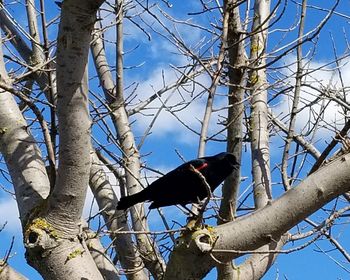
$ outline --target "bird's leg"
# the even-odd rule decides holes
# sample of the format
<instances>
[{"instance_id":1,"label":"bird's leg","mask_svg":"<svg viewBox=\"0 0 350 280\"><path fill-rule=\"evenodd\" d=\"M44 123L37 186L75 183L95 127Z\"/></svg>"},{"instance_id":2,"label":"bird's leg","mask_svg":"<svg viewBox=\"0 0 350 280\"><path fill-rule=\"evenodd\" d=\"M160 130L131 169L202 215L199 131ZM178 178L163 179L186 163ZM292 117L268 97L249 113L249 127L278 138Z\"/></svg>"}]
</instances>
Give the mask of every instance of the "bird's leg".
<instances>
[{"instance_id":1,"label":"bird's leg","mask_svg":"<svg viewBox=\"0 0 350 280\"><path fill-rule=\"evenodd\" d=\"M151 209L148 209L148 211L145 217L147 220L150 213Z\"/></svg>"},{"instance_id":2,"label":"bird's leg","mask_svg":"<svg viewBox=\"0 0 350 280\"><path fill-rule=\"evenodd\" d=\"M183 208L187 210L189 214L186 221L186 228L191 231L196 230L197 230L200 228L202 228L203 222L203 217L201 212L198 213L200 214L195 213L185 205L181 205Z\"/></svg>"},{"instance_id":3,"label":"bird's leg","mask_svg":"<svg viewBox=\"0 0 350 280\"><path fill-rule=\"evenodd\" d=\"M188 219L192 217L197 217L197 214L196 214L190 209L185 205L181 205L181 207L188 211L188 217L189 215Z\"/></svg>"},{"instance_id":4,"label":"bird's leg","mask_svg":"<svg viewBox=\"0 0 350 280\"><path fill-rule=\"evenodd\" d=\"M207 198L202 203L198 197L199 204L197 214L195 215L196 219L195 217L194 227L196 228L200 228L203 224L203 215L207 205L209 203L210 199L212 196L212 194L210 186L206 180L206 179L200 171L194 168L194 166L190 165L191 170L198 175L198 176L202 182L203 187L206 189L207 193Z\"/></svg>"},{"instance_id":5,"label":"bird's leg","mask_svg":"<svg viewBox=\"0 0 350 280\"><path fill-rule=\"evenodd\" d=\"M184 204L179 206L181 206L182 209L183 207L185 211L186 209L188 213L187 214L188 216L186 220L186 228L190 230L194 229L195 228L195 224L197 220L197 214L195 213L189 208Z\"/></svg>"}]
</instances>

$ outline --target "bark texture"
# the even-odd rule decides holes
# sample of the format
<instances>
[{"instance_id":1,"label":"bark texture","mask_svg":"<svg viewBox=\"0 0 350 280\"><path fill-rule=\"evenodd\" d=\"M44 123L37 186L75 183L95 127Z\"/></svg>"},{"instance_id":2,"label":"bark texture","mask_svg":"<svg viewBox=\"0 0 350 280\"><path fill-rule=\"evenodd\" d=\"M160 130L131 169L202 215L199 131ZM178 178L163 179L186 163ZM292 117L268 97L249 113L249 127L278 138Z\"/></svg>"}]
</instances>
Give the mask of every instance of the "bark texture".
<instances>
[{"instance_id":1,"label":"bark texture","mask_svg":"<svg viewBox=\"0 0 350 280\"><path fill-rule=\"evenodd\" d=\"M27 280L29 279L25 277L12 268L7 264L2 264L0 260L0 279L3 280Z\"/></svg>"},{"instance_id":2,"label":"bark texture","mask_svg":"<svg viewBox=\"0 0 350 280\"><path fill-rule=\"evenodd\" d=\"M115 193L110 184L102 167L103 166L96 154L97 153L91 152L92 164L90 174L90 187L99 206L99 209L103 209L102 213L107 227L110 231L115 232L115 234L111 233L110 235L117 252L117 257L123 269L127 274L127 278L132 280L143 279L149 279L142 268L143 262L135 248L135 246L130 235L118 234L117 231L131 231L127 223L127 217L125 212L116 210L118 200Z\"/></svg>"},{"instance_id":3,"label":"bark texture","mask_svg":"<svg viewBox=\"0 0 350 280\"><path fill-rule=\"evenodd\" d=\"M14 98L11 93L0 88L0 152L4 157L11 176L15 191L21 220L23 227L26 223L30 213L36 205L40 204L48 196L49 190L49 183L46 172L45 165L42 159L40 150L35 143L35 139L31 135L26 122ZM0 81L11 88L11 82L6 71L3 59L1 40L0 41Z\"/></svg>"},{"instance_id":4,"label":"bark texture","mask_svg":"<svg viewBox=\"0 0 350 280\"><path fill-rule=\"evenodd\" d=\"M271 197L271 185L270 162L268 123L267 90L266 71L264 67L266 60L267 30L270 14L270 0L257 0L254 4L254 16L252 30L253 34L251 40L250 66L252 69L250 74L251 98L251 104L250 131L251 139L252 161L252 172L254 184L254 194L255 204L257 208L264 207Z\"/></svg>"},{"instance_id":5,"label":"bark texture","mask_svg":"<svg viewBox=\"0 0 350 280\"><path fill-rule=\"evenodd\" d=\"M57 109L60 139L58 176L54 189L46 202L38 207L25 228L24 237L27 249L26 256L29 263L38 270L45 279L99 279L103 279L85 243L80 221L90 175L90 123L88 105L87 66L89 46L91 38L91 32L96 19L96 11L102 1L72 1L63 2L58 39L57 64L58 100Z\"/></svg>"},{"instance_id":6,"label":"bark texture","mask_svg":"<svg viewBox=\"0 0 350 280\"><path fill-rule=\"evenodd\" d=\"M126 172L125 176L126 180L126 188L129 195L136 193L142 190L140 182L140 171L141 169L140 156L131 127L125 105L123 83L123 68L122 25L122 17L119 17L117 37L118 47L117 84L114 83L106 58L101 38L99 37L99 33L95 33L92 50L96 67L106 98L111 109L113 124L117 132L119 143L123 156L122 164ZM165 270L165 263L159 252L157 247L150 237L144 234L137 234L136 239L139 247L139 251L147 268L149 268L153 276L157 278L161 278ZM134 230L139 231L148 231L149 229L143 205L136 205L130 209Z\"/></svg>"}]
</instances>

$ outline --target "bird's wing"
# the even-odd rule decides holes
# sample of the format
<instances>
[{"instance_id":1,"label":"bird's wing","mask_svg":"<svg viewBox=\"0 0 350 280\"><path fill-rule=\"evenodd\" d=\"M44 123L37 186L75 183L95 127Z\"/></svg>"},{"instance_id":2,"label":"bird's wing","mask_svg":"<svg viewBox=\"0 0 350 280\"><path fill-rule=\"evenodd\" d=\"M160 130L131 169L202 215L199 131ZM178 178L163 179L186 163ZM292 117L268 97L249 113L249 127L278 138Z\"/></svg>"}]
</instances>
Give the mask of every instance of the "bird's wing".
<instances>
[{"instance_id":1,"label":"bird's wing","mask_svg":"<svg viewBox=\"0 0 350 280\"><path fill-rule=\"evenodd\" d=\"M171 199L171 197L181 196L196 190L191 188L199 179L198 175L190 168L191 164L196 170L203 170L207 166L205 161L199 159L190 161L181 165L155 181L149 186L150 190L150 200L162 200Z\"/></svg>"}]
</instances>

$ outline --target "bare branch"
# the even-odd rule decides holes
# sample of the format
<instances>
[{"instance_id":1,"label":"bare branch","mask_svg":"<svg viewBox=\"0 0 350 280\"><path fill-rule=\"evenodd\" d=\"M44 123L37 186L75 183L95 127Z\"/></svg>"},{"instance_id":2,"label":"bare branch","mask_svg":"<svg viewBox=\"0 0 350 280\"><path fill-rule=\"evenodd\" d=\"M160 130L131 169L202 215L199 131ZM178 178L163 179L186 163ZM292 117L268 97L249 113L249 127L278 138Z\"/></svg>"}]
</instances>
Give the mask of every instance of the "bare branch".
<instances>
[{"instance_id":1,"label":"bare branch","mask_svg":"<svg viewBox=\"0 0 350 280\"><path fill-rule=\"evenodd\" d=\"M116 211L116 208L118 200L112 187L106 177L103 167L96 154L93 152L91 153L92 163L90 174L90 187L101 210L107 227L110 232L121 231L130 231L127 222L127 215L121 211ZM139 280L143 279L147 279L147 277L143 270L138 269L136 268L143 267L143 262L139 255L135 250L131 237L128 235L121 235L112 233L111 238L116 249L118 257L122 267L126 271L134 271L136 272L129 275L129 279Z\"/></svg>"},{"instance_id":2,"label":"bare branch","mask_svg":"<svg viewBox=\"0 0 350 280\"><path fill-rule=\"evenodd\" d=\"M269 144L268 123L266 73L264 69L266 62L266 50L267 32L266 27L268 24L268 20L270 8L270 2L262 1L259 0L255 2L254 11L254 17L252 29L256 32L251 39L251 53L250 57L253 68L259 65L259 67L264 66L261 70L254 70L250 72L251 96L251 125L250 130L251 138L252 160L252 167L254 186L254 196L256 207L260 208L266 205L268 201L272 198L271 189L270 160ZM257 32L257 27L261 28L260 32Z\"/></svg>"},{"instance_id":3,"label":"bare branch","mask_svg":"<svg viewBox=\"0 0 350 280\"><path fill-rule=\"evenodd\" d=\"M285 144L284 149L282 161L282 176L284 188L287 190L291 188L291 183L289 180L287 172L288 164L289 151L293 137L294 133L296 119L298 110L299 100L301 88L303 73L303 64L302 41L302 37L304 32L304 28L306 12L306 6L307 0L302 0L302 9L300 17L300 21L298 35L297 60L297 64L296 81L293 99L293 104L292 104L289 127Z\"/></svg>"}]
</instances>

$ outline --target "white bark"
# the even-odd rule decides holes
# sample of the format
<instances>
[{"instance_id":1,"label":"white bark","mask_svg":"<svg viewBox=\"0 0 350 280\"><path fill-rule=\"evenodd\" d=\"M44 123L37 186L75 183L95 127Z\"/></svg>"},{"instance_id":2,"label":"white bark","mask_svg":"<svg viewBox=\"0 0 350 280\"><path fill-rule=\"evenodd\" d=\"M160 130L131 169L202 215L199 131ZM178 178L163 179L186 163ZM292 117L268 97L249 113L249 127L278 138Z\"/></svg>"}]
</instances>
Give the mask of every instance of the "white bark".
<instances>
[{"instance_id":1,"label":"white bark","mask_svg":"<svg viewBox=\"0 0 350 280\"><path fill-rule=\"evenodd\" d=\"M228 56L229 62L228 69L229 83L230 83L228 95L228 114L227 137L227 151L233 153L239 162L241 162L242 146L242 139L244 104L243 100L244 96L244 89L245 83L244 76L245 72L242 68L246 63L246 59L244 47L244 40L239 32L241 29L241 24L239 16L239 11L238 7L232 7L237 3L234 1L225 1L225 13L228 13L228 39L227 43L228 47ZM220 205L219 218L219 224L233 220L236 213L237 194L239 189L240 181L240 168L237 168L225 181L222 190L223 194L223 198Z\"/></svg>"},{"instance_id":2,"label":"white bark","mask_svg":"<svg viewBox=\"0 0 350 280\"><path fill-rule=\"evenodd\" d=\"M65 1L63 5L58 40L57 62L58 96L57 112L60 129L60 143L58 176L55 187L46 204L38 209L34 216L26 227L24 237L27 250L27 261L38 270L45 279L103 279L95 264L93 259L81 236L82 230L80 220L89 179L90 167L90 124L88 106L87 66L89 45L93 26L96 19L95 14L102 1Z\"/></svg>"},{"instance_id":3,"label":"white bark","mask_svg":"<svg viewBox=\"0 0 350 280\"><path fill-rule=\"evenodd\" d=\"M15 191L21 220L24 226L32 209L46 198L49 192L49 183L46 172L45 165L42 159L40 150L35 143L35 139L31 135L26 122L21 113L12 95L8 92L0 88L0 150L5 159L9 171L11 176ZM10 86L11 84L4 65L1 44L0 40L0 81Z\"/></svg>"},{"instance_id":4,"label":"white bark","mask_svg":"<svg viewBox=\"0 0 350 280\"><path fill-rule=\"evenodd\" d=\"M118 273L118 272L112 261L108 256L107 253L104 248L100 242L97 238L93 238L95 239L89 239L87 244L90 252L95 262L97 267L102 275L104 280L118 280L120 279Z\"/></svg>"},{"instance_id":5,"label":"white bark","mask_svg":"<svg viewBox=\"0 0 350 280\"><path fill-rule=\"evenodd\" d=\"M93 151L91 155L92 159L92 164L90 174L90 187L99 206L99 209L103 209L102 213L107 227L111 231L130 231L127 221L127 217L125 212L116 210L117 203L118 201L114 191L111 186L102 167L102 165L97 156ZM122 267L125 271L129 280L148 279L148 278L143 269L143 262L135 248L132 240L131 235L117 234L112 234L111 238L117 252L117 255Z\"/></svg>"},{"instance_id":6,"label":"white bark","mask_svg":"<svg viewBox=\"0 0 350 280\"><path fill-rule=\"evenodd\" d=\"M244 65L246 65L246 55L244 47L245 40L240 32L242 29L238 5L234 7L237 3L237 1L228 0L224 2L224 13L228 13L229 18L228 23L227 46L228 50L228 74L229 81L228 100L227 139L227 151L233 153L236 157L238 162L241 162L242 153L244 102L244 88L246 83ZM233 171L225 181L222 190L222 200L220 204L218 224L226 223L234 220L236 215L237 201L237 196L241 181L241 167ZM233 279L235 271L231 261L217 266L219 280L228 279Z\"/></svg>"},{"instance_id":7,"label":"white bark","mask_svg":"<svg viewBox=\"0 0 350 280\"><path fill-rule=\"evenodd\" d=\"M115 85L107 62L100 34L96 32L93 39L92 49L95 65L106 97L112 110L113 123L117 132L123 154L123 164L125 168L126 185L129 196L142 190L140 183L140 170L141 168L139 152L136 145L125 106L123 94L123 84L122 75L118 73L118 84ZM153 275L159 278L162 277L165 270L165 263L158 251L156 246L149 236L140 233L136 238L139 246L139 250L147 268L149 268ZM134 230L139 231L147 231L149 230L143 205L136 205L130 209ZM118 71L123 71L122 58L118 58L119 64ZM122 47L119 46L117 56L123 56ZM122 44L121 38L122 34L118 31L118 44Z\"/></svg>"},{"instance_id":8,"label":"white bark","mask_svg":"<svg viewBox=\"0 0 350 280\"><path fill-rule=\"evenodd\" d=\"M88 82L87 71L88 55L92 29L96 19L96 10L91 10L90 6L92 1L84 3L80 1L70 1L64 3L62 10L61 19L58 37L57 66L58 97L57 110L59 126L60 143L59 148L59 162L57 179L56 184L50 199L50 210L48 214L48 218L60 223L66 228L74 228L76 233L76 225L80 220L89 179L90 169L90 122L88 106Z\"/></svg>"},{"instance_id":9,"label":"white bark","mask_svg":"<svg viewBox=\"0 0 350 280\"><path fill-rule=\"evenodd\" d=\"M28 21L28 26L31 38L32 50L31 63L34 65L38 63L43 61L43 53L40 44L41 44L40 39L40 33L38 27L37 17L37 13L34 0L26 0L26 6Z\"/></svg>"},{"instance_id":10,"label":"white bark","mask_svg":"<svg viewBox=\"0 0 350 280\"><path fill-rule=\"evenodd\" d=\"M9 38L11 43L24 61L30 66L36 65L36 67L40 67L33 72L33 76L36 81L39 85L42 90L46 92L48 91L48 85L51 84L54 95L56 94L56 81L55 74L51 72L52 78L51 76L52 81L50 84L48 72L42 71L42 69L46 63L44 59L45 57L41 48L35 44L36 48L32 50L26 43L21 34L14 25L5 12L2 3L0 3L0 27ZM30 10L32 18L34 12L31 4ZM53 66L50 68L54 68L54 62L49 64ZM37 26L32 28L37 30ZM50 100L50 98L47 99Z\"/></svg>"},{"instance_id":11,"label":"white bark","mask_svg":"<svg viewBox=\"0 0 350 280\"><path fill-rule=\"evenodd\" d=\"M119 274L117 270L102 244L101 243L99 238L97 234L89 229L87 224L83 219L82 222L84 229L84 234L87 235L87 241L86 243L90 253L94 261L104 280L119 280Z\"/></svg>"},{"instance_id":12,"label":"white bark","mask_svg":"<svg viewBox=\"0 0 350 280\"><path fill-rule=\"evenodd\" d=\"M262 278L269 269L274 263L278 255L279 254L273 253L259 253L259 251L265 252L272 251L276 251L281 250L284 244L283 238L277 242L272 242L268 245L264 245L263 247L256 250L257 251L241 265L234 269L234 274L232 279L247 280L258 280Z\"/></svg>"},{"instance_id":13,"label":"white bark","mask_svg":"<svg viewBox=\"0 0 350 280\"><path fill-rule=\"evenodd\" d=\"M259 67L259 70L252 70L250 74L251 92L251 119L250 123L252 159L252 172L254 184L254 195L256 207L259 208L264 207L271 197L270 155L269 150L268 119L266 75L266 70L264 67L266 58L265 58L267 35L267 29L269 21L270 11L270 0L256 0L254 7L254 16L252 30L255 34L251 37L251 52L250 57L251 63L251 67Z\"/></svg>"},{"instance_id":14,"label":"white bark","mask_svg":"<svg viewBox=\"0 0 350 280\"><path fill-rule=\"evenodd\" d=\"M17 30L8 17L4 9L2 2L0 4L0 26L4 33L10 38L11 38L10 42L16 49L23 59L29 64L30 58L32 54L32 52L30 48L22 38L20 33Z\"/></svg>"},{"instance_id":15,"label":"white bark","mask_svg":"<svg viewBox=\"0 0 350 280\"><path fill-rule=\"evenodd\" d=\"M224 13L222 28L221 38L221 45L217 61L216 67L216 71L212 75L211 80L212 78L211 84L208 90L208 96L205 110L202 122L201 123L201 129L199 143L198 153L198 157L202 157L205 156L205 150L210 120L213 109L214 98L216 91L218 85L222 74L224 70L224 62L226 51L228 47L227 43L228 33L229 27L228 29L229 19L229 13ZM192 209L195 210L195 208Z\"/></svg>"},{"instance_id":16,"label":"white bark","mask_svg":"<svg viewBox=\"0 0 350 280\"><path fill-rule=\"evenodd\" d=\"M5 264L0 261L0 279L3 280L29 280L21 274L15 270L6 263Z\"/></svg>"}]
</instances>

